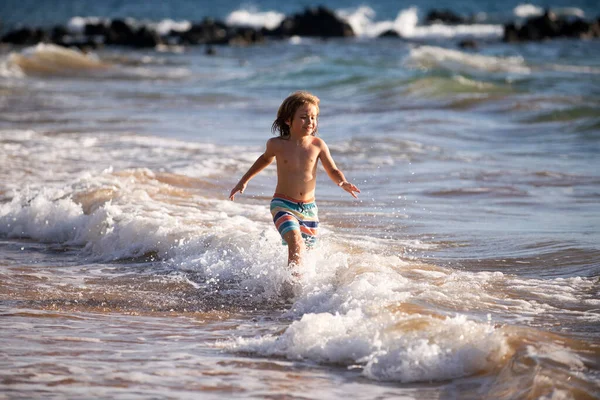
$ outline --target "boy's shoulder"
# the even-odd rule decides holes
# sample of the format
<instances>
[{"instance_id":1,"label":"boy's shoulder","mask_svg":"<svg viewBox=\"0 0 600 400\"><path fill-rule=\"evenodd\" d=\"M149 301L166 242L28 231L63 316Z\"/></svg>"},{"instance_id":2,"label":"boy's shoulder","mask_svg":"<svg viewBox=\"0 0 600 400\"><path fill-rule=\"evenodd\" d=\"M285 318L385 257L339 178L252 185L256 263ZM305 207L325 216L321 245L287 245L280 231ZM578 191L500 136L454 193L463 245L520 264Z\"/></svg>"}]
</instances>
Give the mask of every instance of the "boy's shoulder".
<instances>
[{"instance_id":1,"label":"boy's shoulder","mask_svg":"<svg viewBox=\"0 0 600 400\"><path fill-rule=\"evenodd\" d=\"M319 137L313 136L312 140L312 144L316 146L321 147L325 145L326 145L325 141Z\"/></svg>"},{"instance_id":2,"label":"boy's shoulder","mask_svg":"<svg viewBox=\"0 0 600 400\"><path fill-rule=\"evenodd\" d=\"M281 137L277 136L278 137L273 137L268 139L267 142L267 146L272 145L278 145L282 143L283 141L283 139Z\"/></svg>"}]
</instances>

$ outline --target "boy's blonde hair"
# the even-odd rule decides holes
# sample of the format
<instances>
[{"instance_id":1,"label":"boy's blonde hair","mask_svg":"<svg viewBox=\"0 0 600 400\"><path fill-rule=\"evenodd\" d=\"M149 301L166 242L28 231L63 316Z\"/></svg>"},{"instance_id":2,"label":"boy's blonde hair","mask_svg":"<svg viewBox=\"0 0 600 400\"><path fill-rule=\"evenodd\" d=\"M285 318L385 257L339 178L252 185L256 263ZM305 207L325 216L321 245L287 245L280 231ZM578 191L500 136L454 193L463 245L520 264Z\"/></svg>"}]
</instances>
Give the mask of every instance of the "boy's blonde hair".
<instances>
[{"instance_id":1,"label":"boy's blonde hair","mask_svg":"<svg viewBox=\"0 0 600 400\"><path fill-rule=\"evenodd\" d=\"M305 91L296 91L287 97L280 106L277 113L277 117L273 123L271 128L273 133L279 132L279 136L283 138L289 138L290 134L290 128L286 121L292 120L298 108L305 104L311 104L316 107L317 115L319 114L319 106L320 100L317 96ZM317 129L312 132L313 137L317 133Z\"/></svg>"}]
</instances>

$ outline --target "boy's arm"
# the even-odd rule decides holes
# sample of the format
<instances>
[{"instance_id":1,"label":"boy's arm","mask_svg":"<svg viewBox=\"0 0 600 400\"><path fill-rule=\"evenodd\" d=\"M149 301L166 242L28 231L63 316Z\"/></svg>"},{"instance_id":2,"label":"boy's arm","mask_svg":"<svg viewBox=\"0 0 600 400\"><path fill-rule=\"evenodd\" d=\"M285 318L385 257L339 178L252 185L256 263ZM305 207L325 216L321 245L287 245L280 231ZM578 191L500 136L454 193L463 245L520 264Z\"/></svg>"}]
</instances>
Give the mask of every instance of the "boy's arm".
<instances>
[{"instance_id":1,"label":"boy's arm","mask_svg":"<svg viewBox=\"0 0 600 400\"><path fill-rule=\"evenodd\" d=\"M267 141L266 149L264 153L260 155L254 163L231 191L229 198L233 201L235 196L238 192L243 193L246 187L248 182L256 175L273 162L275 155L272 140Z\"/></svg>"},{"instance_id":2,"label":"boy's arm","mask_svg":"<svg viewBox=\"0 0 600 400\"><path fill-rule=\"evenodd\" d=\"M324 141L321 141L321 151L319 157L324 168L331 180L343 189L349 193L355 198L357 198L356 193L360 193L360 190L354 184L347 182L344 175L341 170L338 169L331 155L328 147Z\"/></svg>"}]
</instances>

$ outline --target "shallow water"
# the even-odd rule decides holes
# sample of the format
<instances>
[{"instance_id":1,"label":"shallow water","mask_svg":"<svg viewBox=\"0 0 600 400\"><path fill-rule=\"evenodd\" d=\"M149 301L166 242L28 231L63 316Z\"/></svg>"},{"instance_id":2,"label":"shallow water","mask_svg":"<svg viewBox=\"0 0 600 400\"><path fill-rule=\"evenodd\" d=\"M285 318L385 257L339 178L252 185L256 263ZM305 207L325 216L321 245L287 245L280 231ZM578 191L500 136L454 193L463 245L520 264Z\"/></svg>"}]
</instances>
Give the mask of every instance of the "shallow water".
<instances>
[{"instance_id":1,"label":"shallow water","mask_svg":"<svg viewBox=\"0 0 600 400\"><path fill-rule=\"evenodd\" d=\"M504 45L481 30L484 45L477 53L456 50L456 37L429 37L433 31L422 32L419 42L360 37L349 41L296 39L244 48L219 48L216 57L207 57L202 48L137 51L108 48L89 56L50 46L0 50L0 332L1 398L153 397L254 398L352 398L578 399L599 398L600 177L598 173L600 77L599 41L558 41L517 45ZM261 152L279 103L289 92L306 88L321 97L320 133L343 172L363 191L357 202L319 174L317 194L322 230L319 245L310 253L295 298L286 300L280 293L291 272L285 268L287 254L270 219L267 206L275 184L275 168L265 170L234 203L226 200L230 189Z\"/></svg>"}]
</instances>

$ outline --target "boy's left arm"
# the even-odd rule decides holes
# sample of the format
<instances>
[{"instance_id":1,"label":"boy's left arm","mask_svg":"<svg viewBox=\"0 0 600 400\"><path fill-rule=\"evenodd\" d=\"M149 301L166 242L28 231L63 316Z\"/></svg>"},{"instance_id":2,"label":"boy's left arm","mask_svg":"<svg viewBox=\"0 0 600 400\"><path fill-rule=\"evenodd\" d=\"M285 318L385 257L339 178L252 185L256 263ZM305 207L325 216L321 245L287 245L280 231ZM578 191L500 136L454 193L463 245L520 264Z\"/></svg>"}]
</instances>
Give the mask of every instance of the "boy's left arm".
<instances>
[{"instance_id":1,"label":"boy's left arm","mask_svg":"<svg viewBox=\"0 0 600 400\"><path fill-rule=\"evenodd\" d=\"M328 147L324 141L321 141L321 149L319 157L324 168L331 180L337 184L340 187L349 193L355 198L357 198L356 193L360 193L360 190L353 184L347 181L342 171L338 169L331 155Z\"/></svg>"}]
</instances>

